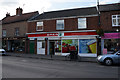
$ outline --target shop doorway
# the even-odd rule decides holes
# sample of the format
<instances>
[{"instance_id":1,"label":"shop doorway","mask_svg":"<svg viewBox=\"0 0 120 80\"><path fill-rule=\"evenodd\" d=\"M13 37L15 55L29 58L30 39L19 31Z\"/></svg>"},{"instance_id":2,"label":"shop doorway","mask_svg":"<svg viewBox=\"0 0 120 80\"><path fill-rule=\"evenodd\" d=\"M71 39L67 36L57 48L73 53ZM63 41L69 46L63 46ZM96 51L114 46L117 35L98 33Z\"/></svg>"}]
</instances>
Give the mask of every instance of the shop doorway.
<instances>
[{"instance_id":1,"label":"shop doorway","mask_svg":"<svg viewBox=\"0 0 120 80\"><path fill-rule=\"evenodd\" d=\"M53 41L49 42L49 55L55 55L55 43L56 42Z\"/></svg>"},{"instance_id":2,"label":"shop doorway","mask_svg":"<svg viewBox=\"0 0 120 80\"><path fill-rule=\"evenodd\" d=\"M30 41L30 47L29 52L32 54L34 54L35 42L34 41Z\"/></svg>"},{"instance_id":3,"label":"shop doorway","mask_svg":"<svg viewBox=\"0 0 120 80\"><path fill-rule=\"evenodd\" d=\"M38 41L37 44L37 54L45 54L45 41Z\"/></svg>"}]
</instances>

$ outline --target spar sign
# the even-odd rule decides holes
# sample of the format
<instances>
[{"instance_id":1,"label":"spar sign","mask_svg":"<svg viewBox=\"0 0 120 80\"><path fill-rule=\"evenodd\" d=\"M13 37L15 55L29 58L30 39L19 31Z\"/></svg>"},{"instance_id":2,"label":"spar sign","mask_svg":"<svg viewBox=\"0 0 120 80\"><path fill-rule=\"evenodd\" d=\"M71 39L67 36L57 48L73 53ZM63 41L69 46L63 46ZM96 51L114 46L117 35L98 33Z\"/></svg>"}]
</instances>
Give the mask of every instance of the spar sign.
<instances>
[{"instance_id":1,"label":"spar sign","mask_svg":"<svg viewBox=\"0 0 120 80\"><path fill-rule=\"evenodd\" d=\"M97 35L97 33L95 32L57 32L55 33L40 33L28 34L28 37L52 37L50 36L55 37L53 36L57 37L58 35L58 37L67 36L73 36L86 35Z\"/></svg>"}]
</instances>

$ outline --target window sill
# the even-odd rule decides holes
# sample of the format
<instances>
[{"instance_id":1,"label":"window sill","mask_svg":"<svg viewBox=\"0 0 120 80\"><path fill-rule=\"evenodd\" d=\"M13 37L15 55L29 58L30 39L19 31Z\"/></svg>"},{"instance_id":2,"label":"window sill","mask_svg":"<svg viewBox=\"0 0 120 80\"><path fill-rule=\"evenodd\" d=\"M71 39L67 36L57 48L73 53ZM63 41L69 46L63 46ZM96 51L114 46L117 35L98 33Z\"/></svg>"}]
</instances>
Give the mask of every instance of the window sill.
<instances>
[{"instance_id":1,"label":"window sill","mask_svg":"<svg viewBox=\"0 0 120 80\"><path fill-rule=\"evenodd\" d=\"M65 30L63 29L55 29L58 30Z\"/></svg>"},{"instance_id":2,"label":"window sill","mask_svg":"<svg viewBox=\"0 0 120 80\"><path fill-rule=\"evenodd\" d=\"M78 30L81 29L88 29L86 28L78 28Z\"/></svg>"},{"instance_id":3,"label":"window sill","mask_svg":"<svg viewBox=\"0 0 120 80\"><path fill-rule=\"evenodd\" d=\"M116 27L120 27L120 25L116 25L118 26L112 26L113 28Z\"/></svg>"},{"instance_id":4,"label":"window sill","mask_svg":"<svg viewBox=\"0 0 120 80\"><path fill-rule=\"evenodd\" d=\"M44 31L42 30L36 30L36 31L40 32L38 31Z\"/></svg>"}]
</instances>

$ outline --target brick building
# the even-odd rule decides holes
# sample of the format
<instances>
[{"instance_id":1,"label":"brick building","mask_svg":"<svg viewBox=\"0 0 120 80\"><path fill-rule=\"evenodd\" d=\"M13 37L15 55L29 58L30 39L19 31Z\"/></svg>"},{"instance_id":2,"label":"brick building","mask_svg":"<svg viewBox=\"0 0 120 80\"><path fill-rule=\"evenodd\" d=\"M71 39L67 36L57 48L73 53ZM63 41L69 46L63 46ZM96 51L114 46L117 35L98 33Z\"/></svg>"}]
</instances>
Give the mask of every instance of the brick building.
<instances>
[{"instance_id":1,"label":"brick building","mask_svg":"<svg viewBox=\"0 0 120 80\"><path fill-rule=\"evenodd\" d=\"M98 36L96 32L98 25L98 16L96 7L90 7L86 8L81 8L64 10L48 12L43 13L33 19L29 20L29 24L27 25L31 28L28 29L29 33L27 33L30 41L29 44L29 50L28 52L32 53L48 55L62 55L62 56L66 55L70 53L70 51L76 51L81 56L89 56L96 57L97 55L97 39L96 37Z\"/></svg>"},{"instance_id":2,"label":"brick building","mask_svg":"<svg viewBox=\"0 0 120 80\"><path fill-rule=\"evenodd\" d=\"M22 8L17 8L16 11L16 15L12 16L11 17L9 13L7 13L5 18L2 19L2 28L3 36L2 34L3 38L3 48L7 50L5 51L9 51L12 52L10 51L17 52L26 52L27 44L27 39L26 34L28 31L28 23L27 21L35 16L37 16L39 14L36 10L36 12L24 13L23 12Z\"/></svg>"},{"instance_id":3,"label":"brick building","mask_svg":"<svg viewBox=\"0 0 120 80\"><path fill-rule=\"evenodd\" d=\"M118 3L117 3L115 4L100 5L99 10L100 8L100 26L99 23L99 18L97 8L95 7L81 8L64 10L47 12L43 13L36 17L30 20L28 26L30 26L30 28L28 28L29 32L27 33L30 41L29 43L29 47L28 52L32 53L48 55L52 54L53 55L65 55L69 54L71 50L77 51L79 56L88 56L95 57L100 54L104 54L104 50L107 49L108 52L112 51L110 49L114 49L112 50L115 51L117 45L119 48L119 43L120 33L118 32L120 28L120 4ZM108 42L109 40L109 44Z\"/></svg>"},{"instance_id":4,"label":"brick building","mask_svg":"<svg viewBox=\"0 0 120 80\"><path fill-rule=\"evenodd\" d=\"M100 14L101 28L104 32L104 37L103 35L101 39L102 41L101 45L102 45L101 47L104 55L105 54L107 53L104 53L104 50L107 50L108 53L112 53L120 49L120 3L116 3L116 4L100 5Z\"/></svg>"}]
</instances>

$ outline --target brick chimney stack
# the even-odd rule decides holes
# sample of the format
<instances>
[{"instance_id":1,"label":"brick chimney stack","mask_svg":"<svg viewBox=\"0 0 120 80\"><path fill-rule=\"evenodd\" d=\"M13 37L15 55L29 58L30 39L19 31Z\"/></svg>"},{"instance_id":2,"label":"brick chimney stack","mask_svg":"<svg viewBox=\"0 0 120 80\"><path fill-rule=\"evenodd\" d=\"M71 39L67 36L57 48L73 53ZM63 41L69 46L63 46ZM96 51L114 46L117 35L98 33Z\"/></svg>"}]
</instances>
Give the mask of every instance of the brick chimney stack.
<instances>
[{"instance_id":1,"label":"brick chimney stack","mask_svg":"<svg viewBox=\"0 0 120 80\"><path fill-rule=\"evenodd\" d=\"M7 12L6 17L9 17L10 15L11 14Z\"/></svg>"},{"instance_id":2,"label":"brick chimney stack","mask_svg":"<svg viewBox=\"0 0 120 80\"><path fill-rule=\"evenodd\" d=\"M16 15L22 15L23 9L19 7L19 8L16 9Z\"/></svg>"}]
</instances>

